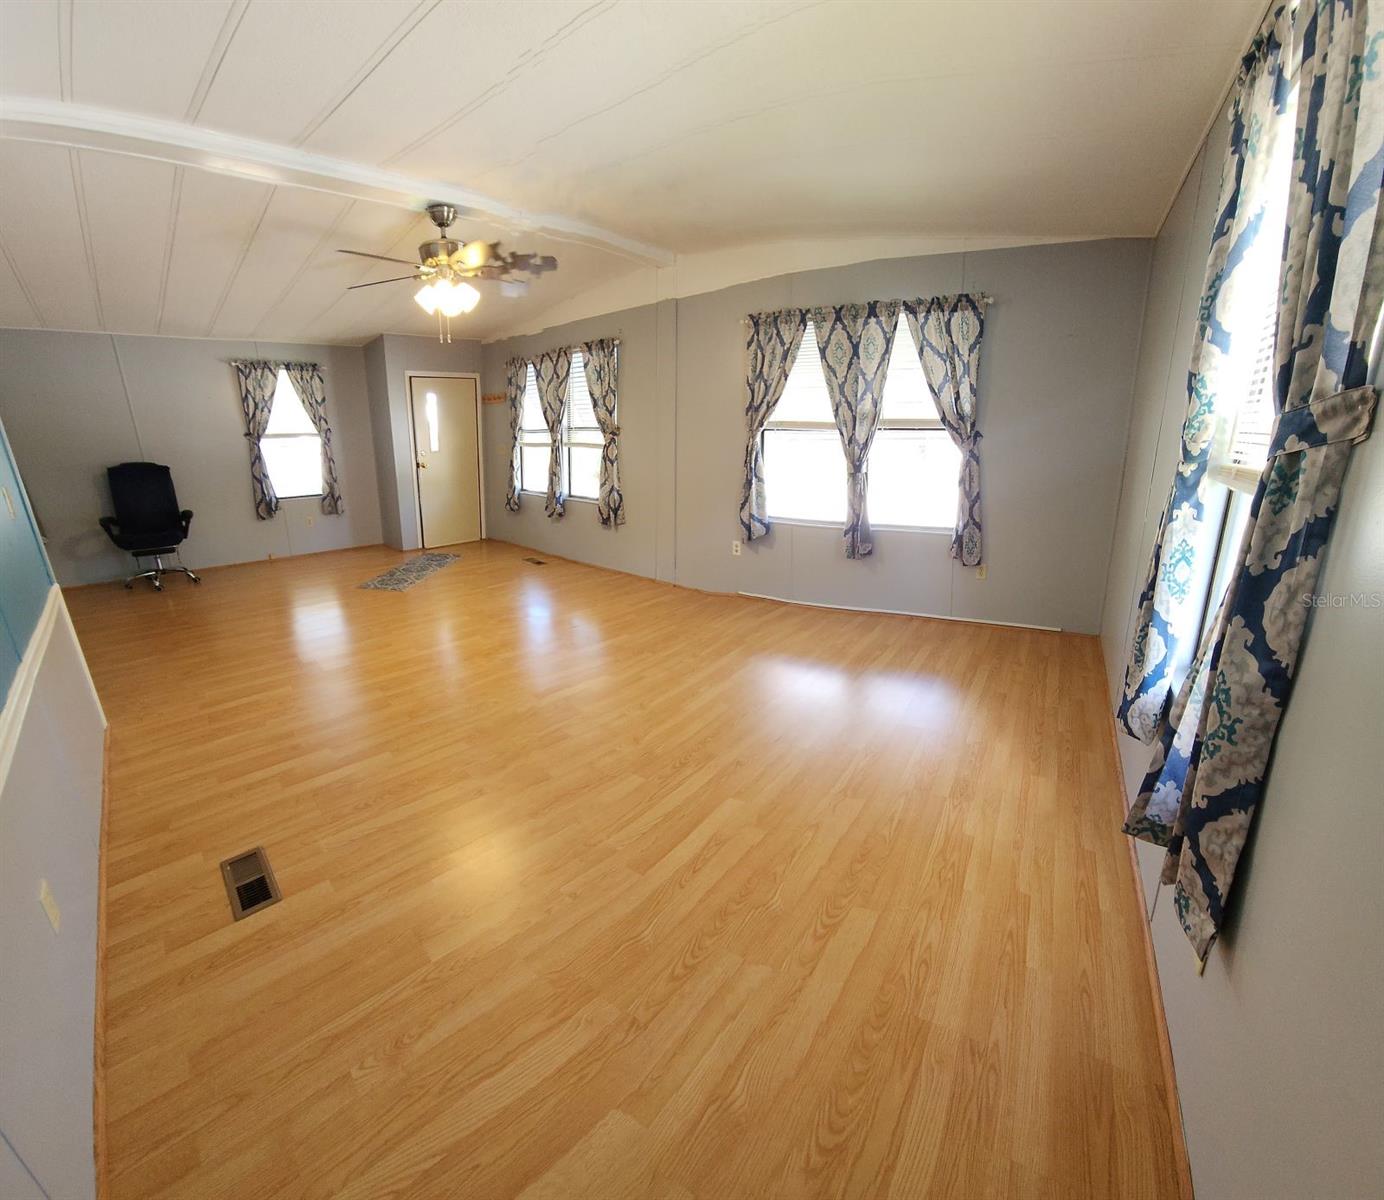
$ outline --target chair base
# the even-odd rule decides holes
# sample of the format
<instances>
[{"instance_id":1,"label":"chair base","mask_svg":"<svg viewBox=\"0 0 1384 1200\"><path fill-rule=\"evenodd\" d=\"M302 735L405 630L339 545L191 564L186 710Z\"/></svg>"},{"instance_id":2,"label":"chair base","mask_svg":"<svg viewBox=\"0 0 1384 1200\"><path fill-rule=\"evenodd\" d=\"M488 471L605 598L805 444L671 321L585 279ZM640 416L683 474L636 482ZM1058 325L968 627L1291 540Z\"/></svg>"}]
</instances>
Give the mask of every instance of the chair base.
<instances>
[{"instance_id":1,"label":"chair base","mask_svg":"<svg viewBox=\"0 0 1384 1200\"><path fill-rule=\"evenodd\" d=\"M152 582L155 591L162 591L162 576L180 573L185 575L194 583L201 583L200 577L191 570L182 565L180 561L177 565L169 566L164 565L162 553L161 554L135 555L136 559L153 558L155 567L137 573L125 579L124 584L125 589L132 589L136 581L146 579Z\"/></svg>"}]
</instances>

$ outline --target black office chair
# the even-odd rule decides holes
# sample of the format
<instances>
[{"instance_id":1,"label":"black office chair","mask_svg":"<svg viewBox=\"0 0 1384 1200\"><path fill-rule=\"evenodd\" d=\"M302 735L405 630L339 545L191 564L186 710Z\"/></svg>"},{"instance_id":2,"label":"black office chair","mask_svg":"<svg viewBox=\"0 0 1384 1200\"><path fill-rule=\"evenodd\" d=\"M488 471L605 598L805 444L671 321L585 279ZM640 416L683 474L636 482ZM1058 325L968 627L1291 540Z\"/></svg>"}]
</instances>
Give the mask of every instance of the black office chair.
<instances>
[{"instance_id":1,"label":"black office chair","mask_svg":"<svg viewBox=\"0 0 1384 1200\"><path fill-rule=\"evenodd\" d=\"M154 568L140 571L125 580L127 590L139 579L149 579L156 590L162 590L162 576L172 573L184 573L196 584L201 579L181 563L180 545L188 535L193 512L180 509L168 466L145 462L128 462L109 467L107 473L116 517L101 517L100 524L117 547L132 554L139 568L141 559L153 558ZM165 567L163 556L177 553L178 565Z\"/></svg>"}]
</instances>

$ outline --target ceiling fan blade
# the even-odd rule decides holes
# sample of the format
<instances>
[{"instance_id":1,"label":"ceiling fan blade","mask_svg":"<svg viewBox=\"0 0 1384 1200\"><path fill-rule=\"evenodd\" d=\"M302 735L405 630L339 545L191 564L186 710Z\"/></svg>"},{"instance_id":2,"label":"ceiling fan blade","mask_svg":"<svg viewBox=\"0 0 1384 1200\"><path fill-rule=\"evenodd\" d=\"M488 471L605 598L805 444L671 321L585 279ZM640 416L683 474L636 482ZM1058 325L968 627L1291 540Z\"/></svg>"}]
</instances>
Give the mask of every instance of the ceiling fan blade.
<instances>
[{"instance_id":1,"label":"ceiling fan blade","mask_svg":"<svg viewBox=\"0 0 1384 1200\"><path fill-rule=\"evenodd\" d=\"M407 280L417 280L420 276L412 275L397 277L355 285L352 285L345 290L355 290L362 288L377 286L383 284Z\"/></svg>"},{"instance_id":2,"label":"ceiling fan blade","mask_svg":"<svg viewBox=\"0 0 1384 1200\"><path fill-rule=\"evenodd\" d=\"M410 261L366 252L362 252L339 248L336 252L362 257L412 266L417 265Z\"/></svg>"}]
</instances>

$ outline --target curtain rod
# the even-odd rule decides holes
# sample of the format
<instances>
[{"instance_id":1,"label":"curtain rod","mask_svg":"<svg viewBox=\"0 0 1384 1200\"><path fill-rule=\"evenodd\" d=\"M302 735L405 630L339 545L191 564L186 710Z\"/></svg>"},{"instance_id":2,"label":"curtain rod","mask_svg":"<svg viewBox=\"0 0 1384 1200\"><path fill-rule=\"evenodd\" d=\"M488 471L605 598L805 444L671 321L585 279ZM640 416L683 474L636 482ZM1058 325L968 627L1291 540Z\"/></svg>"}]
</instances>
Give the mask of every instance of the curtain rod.
<instances>
[{"instance_id":1,"label":"curtain rod","mask_svg":"<svg viewBox=\"0 0 1384 1200\"><path fill-rule=\"evenodd\" d=\"M553 352L557 349L580 349L582 345L598 341L609 341L619 347L622 343L622 330L617 330L613 336L591 338L561 346L553 347L547 350L532 353L524 352L510 353L509 358L518 358L531 359Z\"/></svg>"},{"instance_id":2,"label":"curtain rod","mask_svg":"<svg viewBox=\"0 0 1384 1200\"><path fill-rule=\"evenodd\" d=\"M995 302L992 294L963 292L925 298L919 297L912 300L899 299L901 305L914 304L936 300L949 300L965 297L987 307ZM799 312L810 313L815 309L822 308L841 307L845 305L831 305L790 306L780 310L766 310L760 313L748 314L740 319L742 325L749 324L754 317L772 315L781 312ZM866 301L864 302L845 302L848 303L876 303L880 301Z\"/></svg>"}]
</instances>

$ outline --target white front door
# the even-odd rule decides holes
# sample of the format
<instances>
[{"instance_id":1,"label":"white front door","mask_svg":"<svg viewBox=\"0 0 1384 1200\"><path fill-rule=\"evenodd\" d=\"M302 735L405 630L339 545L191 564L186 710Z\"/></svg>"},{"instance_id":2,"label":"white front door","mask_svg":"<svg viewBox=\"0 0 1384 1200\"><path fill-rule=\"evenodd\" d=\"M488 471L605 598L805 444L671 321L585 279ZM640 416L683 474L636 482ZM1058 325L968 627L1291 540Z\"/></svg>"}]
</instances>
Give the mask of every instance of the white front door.
<instances>
[{"instance_id":1,"label":"white front door","mask_svg":"<svg viewBox=\"0 0 1384 1200\"><path fill-rule=\"evenodd\" d=\"M410 378L410 400L412 409L416 476L420 510L422 545L429 548L479 540L482 535L479 454L479 409L476 379L415 376Z\"/></svg>"}]
</instances>

